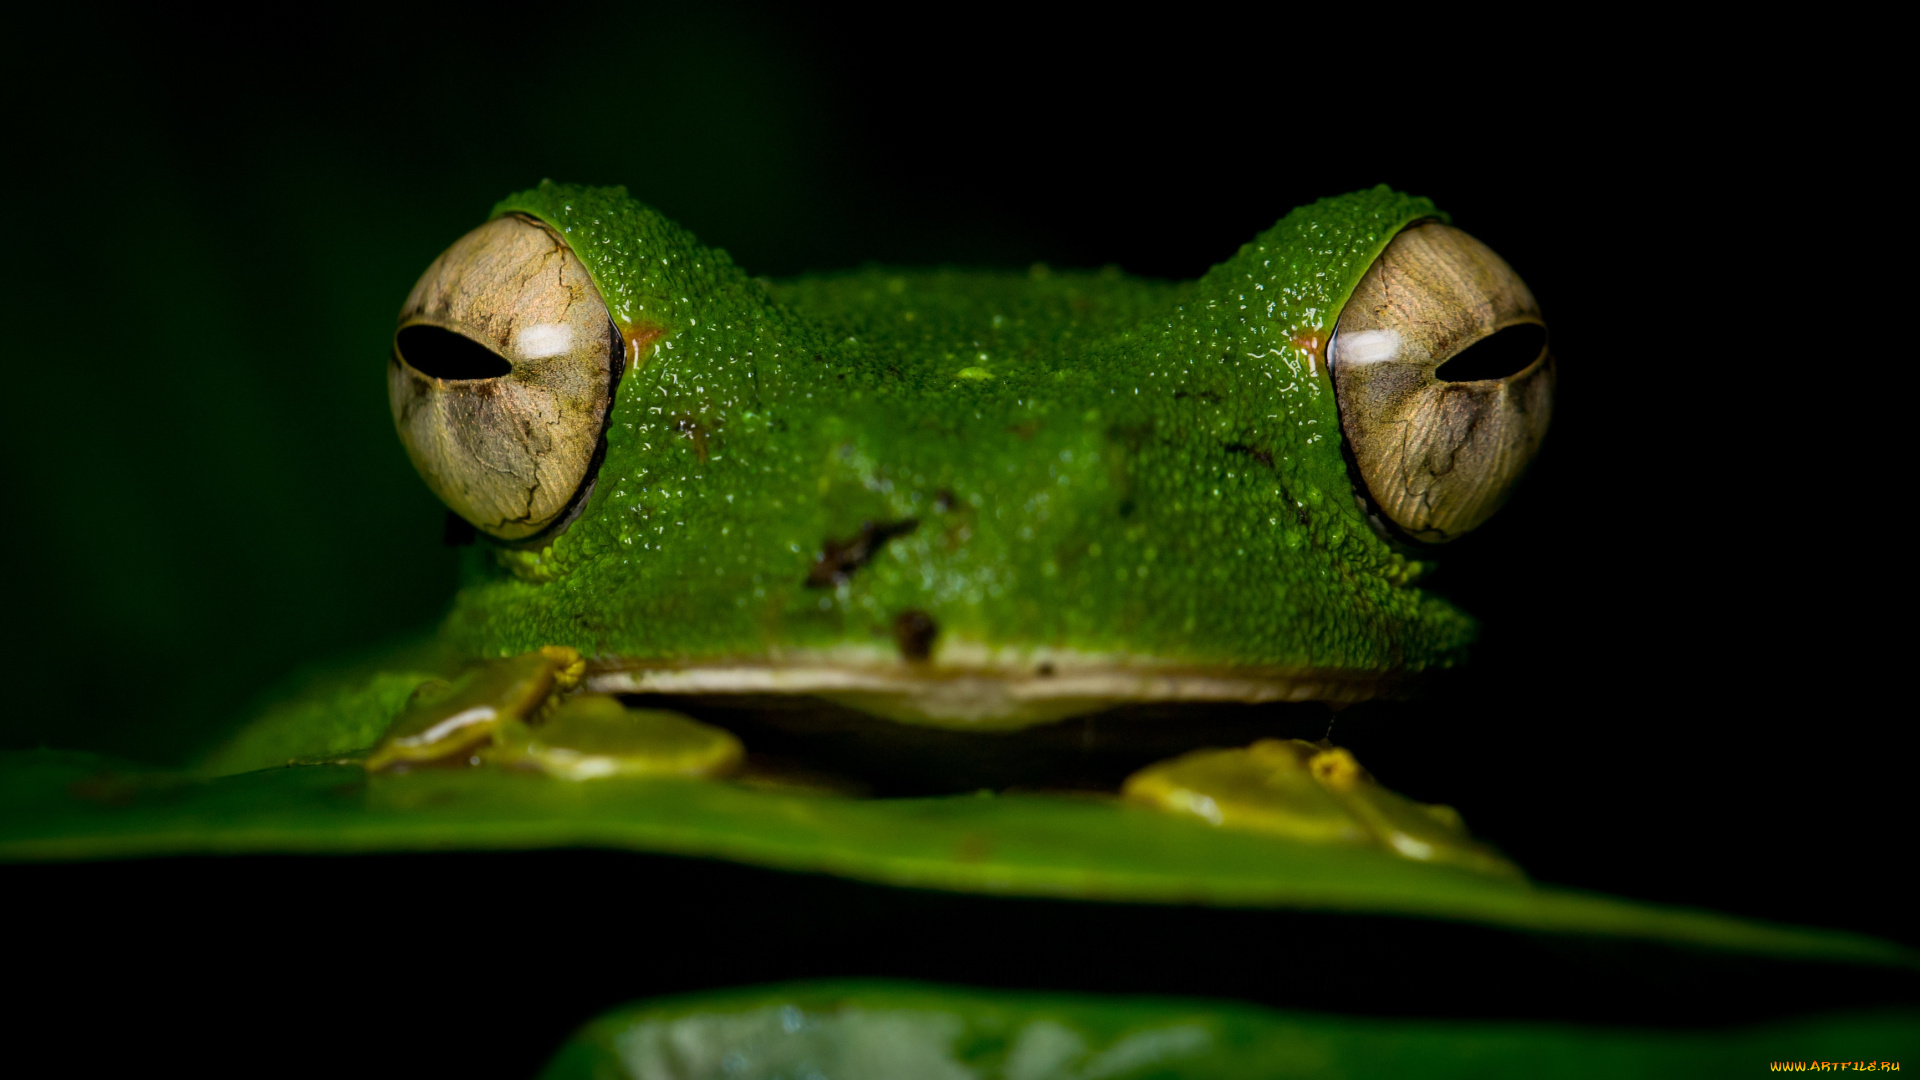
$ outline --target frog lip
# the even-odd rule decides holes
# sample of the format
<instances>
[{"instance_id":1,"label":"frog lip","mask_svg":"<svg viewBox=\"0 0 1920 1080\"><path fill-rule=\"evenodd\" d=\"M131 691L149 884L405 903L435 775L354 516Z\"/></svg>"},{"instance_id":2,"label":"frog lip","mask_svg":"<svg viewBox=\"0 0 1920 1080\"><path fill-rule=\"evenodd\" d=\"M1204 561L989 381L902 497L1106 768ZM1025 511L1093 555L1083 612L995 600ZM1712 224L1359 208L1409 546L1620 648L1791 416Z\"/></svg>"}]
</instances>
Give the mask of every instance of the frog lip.
<instances>
[{"instance_id":1,"label":"frog lip","mask_svg":"<svg viewBox=\"0 0 1920 1080\"><path fill-rule=\"evenodd\" d=\"M1161 660L1056 653L1017 665L990 662L906 664L893 657L823 652L819 654L696 662L659 662L606 658L591 664L584 687L600 693L754 696L812 695L880 717L913 724L965 730L1010 730L1129 704L1324 702L1353 702L1377 696L1389 683L1384 675L1277 666L1210 666Z\"/></svg>"}]
</instances>

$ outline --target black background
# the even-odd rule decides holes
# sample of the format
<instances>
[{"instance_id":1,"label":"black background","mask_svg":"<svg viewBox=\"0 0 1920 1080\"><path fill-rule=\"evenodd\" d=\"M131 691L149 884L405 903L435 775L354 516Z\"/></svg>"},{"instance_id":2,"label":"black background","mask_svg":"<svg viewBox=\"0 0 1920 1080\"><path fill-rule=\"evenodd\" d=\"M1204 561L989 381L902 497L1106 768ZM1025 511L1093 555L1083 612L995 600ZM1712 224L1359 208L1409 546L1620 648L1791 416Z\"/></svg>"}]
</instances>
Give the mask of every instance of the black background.
<instances>
[{"instance_id":1,"label":"black background","mask_svg":"<svg viewBox=\"0 0 1920 1080\"><path fill-rule=\"evenodd\" d=\"M1485 622L1473 664L1419 701L1350 709L1335 731L1382 780L1416 798L1447 802L1542 881L1919 941L1901 881L1910 859L1906 714L1872 702L1897 675L1896 650L1847 609L1896 606L1901 574L1880 509L1845 493L1856 439L1829 333L1865 270L1842 243L1890 212L1873 176L1829 155L1834 119L1781 56L1749 43L1670 40L1629 27L1398 26L1382 15L1041 28L1032 15L956 13L913 26L723 5L698 14L561 8L512 20L389 15L363 24L306 16L271 30L170 21L67 26L10 41L7 422L0 426L15 680L4 743L84 747L179 762L227 731L248 702L298 666L431 626L454 585L438 506L412 474L390 431L380 373L394 309L421 268L502 195L544 177L625 185L755 272L775 276L864 262L1121 267L1136 274L1193 277L1304 200L1383 182L1431 196L1528 279L1551 321L1562 373L1553 434L1522 492L1491 525L1447 550L1434 584ZM184 861L15 875L56 933L91 939L51 910L109 878L116 893L153 892L209 939L258 912L231 890L237 870ZM379 860L339 860L333 891L401 911L420 872ZM280 945L329 940L322 909L267 885L283 918L258 931ZM558 877L589 893L624 863L600 857ZM263 859L256 882L313 875Z\"/></svg>"}]
</instances>

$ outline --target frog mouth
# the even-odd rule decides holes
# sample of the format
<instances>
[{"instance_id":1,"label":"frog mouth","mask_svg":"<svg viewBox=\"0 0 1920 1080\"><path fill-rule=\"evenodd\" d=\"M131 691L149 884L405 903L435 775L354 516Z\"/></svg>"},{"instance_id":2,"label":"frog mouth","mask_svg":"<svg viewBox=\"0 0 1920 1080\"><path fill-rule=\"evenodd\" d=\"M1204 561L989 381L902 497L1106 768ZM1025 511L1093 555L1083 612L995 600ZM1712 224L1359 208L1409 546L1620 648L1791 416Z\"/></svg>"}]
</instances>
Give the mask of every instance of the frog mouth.
<instances>
[{"instance_id":1,"label":"frog mouth","mask_svg":"<svg viewBox=\"0 0 1920 1080\"><path fill-rule=\"evenodd\" d=\"M1213 667L1148 658L1056 651L1025 656L1014 662L976 650L943 649L940 664L906 662L877 650L819 650L778 656L701 662L652 662L607 657L590 665L584 684L592 692L690 697L816 697L877 717L911 724L959 730L1008 731L1128 705L1239 704L1306 702L1350 703L1377 696L1389 685L1385 676L1297 667Z\"/></svg>"}]
</instances>

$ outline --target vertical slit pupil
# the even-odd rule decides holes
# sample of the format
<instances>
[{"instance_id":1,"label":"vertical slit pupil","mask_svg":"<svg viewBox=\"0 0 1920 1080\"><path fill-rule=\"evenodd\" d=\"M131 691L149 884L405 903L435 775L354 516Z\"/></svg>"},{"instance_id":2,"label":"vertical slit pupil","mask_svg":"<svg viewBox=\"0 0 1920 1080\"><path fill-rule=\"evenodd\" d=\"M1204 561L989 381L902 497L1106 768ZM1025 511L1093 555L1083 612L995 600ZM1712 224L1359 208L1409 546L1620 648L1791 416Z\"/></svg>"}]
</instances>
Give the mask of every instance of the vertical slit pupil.
<instances>
[{"instance_id":1,"label":"vertical slit pupil","mask_svg":"<svg viewBox=\"0 0 1920 1080\"><path fill-rule=\"evenodd\" d=\"M427 325L413 325L401 329L395 336L395 348L403 362L426 375L443 380L473 380L495 378L509 374L512 369L509 361L486 347L461 334L439 327Z\"/></svg>"},{"instance_id":2,"label":"vertical slit pupil","mask_svg":"<svg viewBox=\"0 0 1920 1080\"><path fill-rule=\"evenodd\" d=\"M1536 324L1520 324L1507 327L1474 343L1441 364L1435 373L1438 379L1453 382L1463 382L1497 380L1516 374L1531 365L1542 353L1546 345L1547 333L1544 327Z\"/></svg>"}]
</instances>

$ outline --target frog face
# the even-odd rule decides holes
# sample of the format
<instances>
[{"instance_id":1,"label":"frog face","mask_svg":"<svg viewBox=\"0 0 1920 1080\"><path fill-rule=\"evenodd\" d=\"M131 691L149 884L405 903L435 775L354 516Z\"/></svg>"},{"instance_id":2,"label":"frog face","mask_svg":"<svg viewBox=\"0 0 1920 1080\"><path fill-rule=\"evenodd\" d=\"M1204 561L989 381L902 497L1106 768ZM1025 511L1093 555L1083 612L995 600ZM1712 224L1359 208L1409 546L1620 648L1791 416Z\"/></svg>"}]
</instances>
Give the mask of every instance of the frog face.
<instances>
[{"instance_id":1,"label":"frog face","mask_svg":"<svg viewBox=\"0 0 1920 1080\"><path fill-rule=\"evenodd\" d=\"M866 270L779 283L753 278L621 190L546 184L501 202L494 218L435 262L407 302L389 370L395 421L418 469L449 506L484 533L445 632L472 655L505 655L564 644L589 656L588 686L606 692L818 695L895 719L961 727L1013 727L1127 702L1353 700L1461 657L1473 624L1452 605L1416 587L1427 551L1478 524L1496 509L1545 432L1554 374L1534 300L1510 269L1422 200L1380 188L1300 207L1196 282L1166 283L1101 273Z\"/></svg>"}]
</instances>

